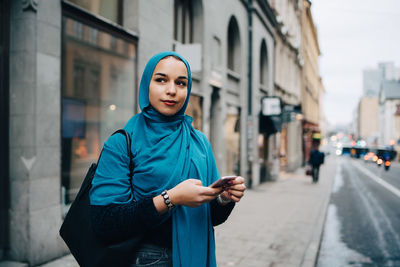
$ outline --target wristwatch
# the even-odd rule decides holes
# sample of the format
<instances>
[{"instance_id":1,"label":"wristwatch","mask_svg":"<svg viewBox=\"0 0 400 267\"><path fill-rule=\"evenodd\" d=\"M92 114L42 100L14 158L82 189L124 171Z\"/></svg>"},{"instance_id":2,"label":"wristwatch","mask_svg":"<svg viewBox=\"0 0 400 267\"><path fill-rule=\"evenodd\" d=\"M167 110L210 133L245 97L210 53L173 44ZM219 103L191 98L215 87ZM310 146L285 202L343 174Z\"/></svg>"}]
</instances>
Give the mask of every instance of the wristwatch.
<instances>
[{"instance_id":1,"label":"wristwatch","mask_svg":"<svg viewBox=\"0 0 400 267\"><path fill-rule=\"evenodd\" d=\"M174 205L170 200L167 190L164 190L161 194L161 195L163 198L164 202L168 208L168 211L171 211L174 206Z\"/></svg>"},{"instance_id":2,"label":"wristwatch","mask_svg":"<svg viewBox=\"0 0 400 267\"><path fill-rule=\"evenodd\" d=\"M226 205L232 201L231 199L223 199L221 195L222 194L218 195L217 200L218 203L223 206Z\"/></svg>"}]
</instances>

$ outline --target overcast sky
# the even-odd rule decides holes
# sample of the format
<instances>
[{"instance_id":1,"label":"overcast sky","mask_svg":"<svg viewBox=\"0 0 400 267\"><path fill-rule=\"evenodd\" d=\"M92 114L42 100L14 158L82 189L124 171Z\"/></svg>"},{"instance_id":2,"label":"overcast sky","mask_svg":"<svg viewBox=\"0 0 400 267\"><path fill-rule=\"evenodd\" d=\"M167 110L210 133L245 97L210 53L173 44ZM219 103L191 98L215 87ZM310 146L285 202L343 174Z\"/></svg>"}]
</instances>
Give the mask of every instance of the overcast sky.
<instances>
[{"instance_id":1,"label":"overcast sky","mask_svg":"<svg viewBox=\"0 0 400 267\"><path fill-rule=\"evenodd\" d=\"M326 92L323 105L326 118L330 124L346 124L350 122L361 95L362 89L362 70L369 68L377 68L378 62L393 61L396 67L400 67L400 0L312 0L312 15L317 28L320 47L322 54L320 58L320 72Z\"/></svg>"}]
</instances>

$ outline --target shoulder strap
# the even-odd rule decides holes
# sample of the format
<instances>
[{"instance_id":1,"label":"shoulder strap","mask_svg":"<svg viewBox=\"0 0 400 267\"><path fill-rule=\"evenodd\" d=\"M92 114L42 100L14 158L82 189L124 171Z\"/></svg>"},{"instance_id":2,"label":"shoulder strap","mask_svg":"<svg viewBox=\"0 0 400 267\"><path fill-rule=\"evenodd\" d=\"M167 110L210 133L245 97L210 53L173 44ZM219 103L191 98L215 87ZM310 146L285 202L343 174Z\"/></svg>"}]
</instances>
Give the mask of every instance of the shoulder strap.
<instances>
[{"instance_id":1,"label":"shoulder strap","mask_svg":"<svg viewBox=\"0 0 400 267\"><path fill-rule=\"evenodd\" d=\"M130 173L129 175L132 180L133 174L133 157L131 149L131 139L129 134L123 129L118 129L120 130L115 131L112 135L119 133L123 134L125 136L127 144L127 151L130 162L129 163L129 167Z\"/></svg>"}]
</instances>

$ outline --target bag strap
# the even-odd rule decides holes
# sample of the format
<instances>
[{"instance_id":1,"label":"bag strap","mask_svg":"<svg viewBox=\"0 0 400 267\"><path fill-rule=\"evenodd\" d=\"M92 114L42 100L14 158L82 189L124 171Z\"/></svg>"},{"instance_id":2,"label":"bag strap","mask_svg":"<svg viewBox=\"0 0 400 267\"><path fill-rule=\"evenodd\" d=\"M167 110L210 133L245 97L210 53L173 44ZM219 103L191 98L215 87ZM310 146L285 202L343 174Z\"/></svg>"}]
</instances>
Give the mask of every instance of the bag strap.
<instances>
[{"instance_id":1,"label":"bag strap","mask_svg":"<svg viewBox=\"0 0 400 267\"><path fill-rule=\"evenodd\" d=\"M133 157L131 149L131 140L130 136L127 131L123 129L118 129L120 130L115 131L111 136L118 133L122 134L125 136L127 145L127 151L129 159L129 170L130 184L132 192L133 194L133 186L132 182L133 176L133 168L134 170L133 161ZM98 166L103 150L102 150L100 154L97 162L97 166Z\"/></svg>"},{"instance_id":2,"label":"bag strap","mask_svg":"<svg viewBox=\"0 0 400 267\"><path fill-rule=\"evenodd\" d=\"M126 130L122 129L118 129L120 130L115 131L112 135L119 133L123 134L125 136L127 144L127 151L130 162L129 163L129 167L130 173L129 175L131 179L133 176L133 157L131 149L131 140L130 136Z\"/></svg>"}]
</instances>

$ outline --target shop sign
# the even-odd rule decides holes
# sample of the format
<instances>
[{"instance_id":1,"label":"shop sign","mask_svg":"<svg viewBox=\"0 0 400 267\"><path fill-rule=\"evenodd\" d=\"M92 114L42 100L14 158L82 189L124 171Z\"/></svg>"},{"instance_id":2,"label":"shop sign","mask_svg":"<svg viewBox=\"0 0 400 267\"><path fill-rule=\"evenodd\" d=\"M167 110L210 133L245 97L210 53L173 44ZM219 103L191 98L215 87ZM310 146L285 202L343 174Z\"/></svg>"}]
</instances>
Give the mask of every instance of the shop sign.
<instances>
[{"instance_id":1,"label":"shop sign","mask_svg":"<svg viewBox=\"0 0 400 267\"><path fill-rule=\"evenodd\" d=\"M262 115L265 116L277 116L281 115L281 102L280 98L276 97L264 97L262 100Z\"/></svg>"}]
</instances>

